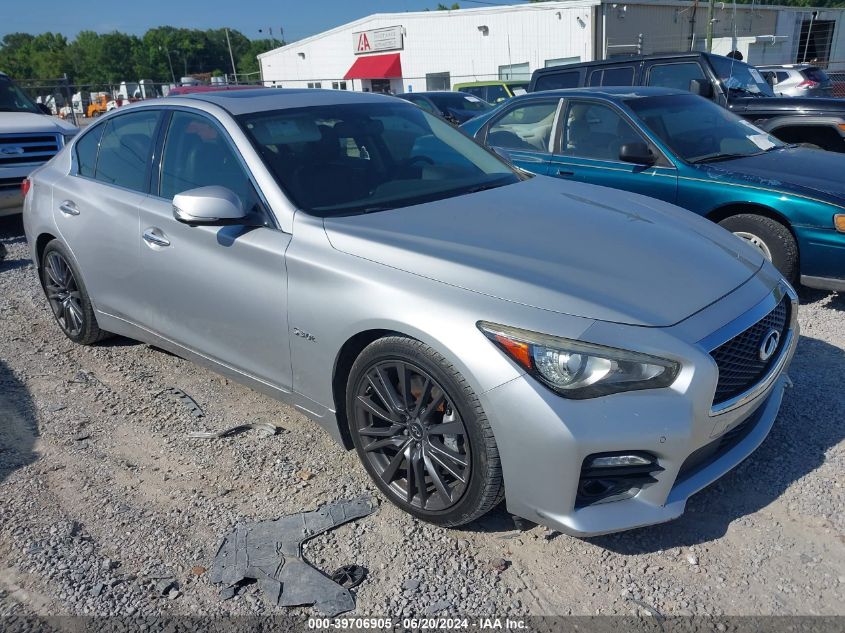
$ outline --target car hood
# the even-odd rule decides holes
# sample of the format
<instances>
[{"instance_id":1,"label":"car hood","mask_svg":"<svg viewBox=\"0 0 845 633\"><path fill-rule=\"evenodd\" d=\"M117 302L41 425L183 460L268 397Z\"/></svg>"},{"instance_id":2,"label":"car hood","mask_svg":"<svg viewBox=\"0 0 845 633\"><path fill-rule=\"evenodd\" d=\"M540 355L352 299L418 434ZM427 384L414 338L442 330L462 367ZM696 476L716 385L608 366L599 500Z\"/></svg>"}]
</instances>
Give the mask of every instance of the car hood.
<instances>
[{"instance_id":1,"label":"car hood","mask_svg":"<svg viewBox=\"0 0 845 633\"><path fill-rule=\"evenodd\" d=\"M323 224L334 249L457 287L533 307L599 320L655 327L674 325L736 289L756 273L765 261L757 251L710 222L670 204L621 191L538 176L521 183L426 204L363 215L326 219Z\"/></svg>"},{"instance_id":2,"label":"car hood","mask_svg":"<svg viewBox=\"0 0 845 633\"><path fill-rule=\"evenodd\" d=\"M45 114L41 114L22 112L0 112L0 134L37 133L52 133L71 134L78 132L78 128L65 122Z\"/></svg>"},{"instance_id":3,"label":"car hood","mask_svg":"<svg viewBox=\"0 0 845 633\"><path fill-rule=\"evenodd\" d=\"M833 98L813 97L790 97L755 97L731 98L729 106L731 110L740 113L762 113L766 112L802 114L807 113L830 113L845 115L845 100Z\"/></svg>"},{"instance_id":4,"label":"car hood","mask_svg":"<svg viewBox=\"0 0 845 633\"><path fill-rule=\"evenodd\" d=\"M845 172L845 154L795 147L791 147L753 156L707 164L698 167L710 178L721 179L726 178L746 184L789 191L803 195L818 197L836 204L845 205L845 182L842 177Z\"/></svg>"}]
</instances>

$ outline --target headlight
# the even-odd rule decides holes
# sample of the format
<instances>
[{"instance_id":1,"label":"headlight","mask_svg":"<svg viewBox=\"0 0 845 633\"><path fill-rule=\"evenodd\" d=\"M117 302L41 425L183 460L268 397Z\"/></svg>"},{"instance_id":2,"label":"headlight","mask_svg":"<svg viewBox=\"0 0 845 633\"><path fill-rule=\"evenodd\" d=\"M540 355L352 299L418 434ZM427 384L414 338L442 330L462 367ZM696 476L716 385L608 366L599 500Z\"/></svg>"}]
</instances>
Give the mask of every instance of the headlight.
<instances>
[{"instance_id":1,"label":"headlight","mask_svg":"<svg viewBox=\"0 0 845 633\"><path fill-rule=\"evenodd\" d=\"M482 321L477 324L482 332L514 360L544 384L566 398L577 399L592 398L619 392L669 387L679 373L680 365L674 361L649 355L539 333L512 327Z\"/></svg>"}]
</instances>

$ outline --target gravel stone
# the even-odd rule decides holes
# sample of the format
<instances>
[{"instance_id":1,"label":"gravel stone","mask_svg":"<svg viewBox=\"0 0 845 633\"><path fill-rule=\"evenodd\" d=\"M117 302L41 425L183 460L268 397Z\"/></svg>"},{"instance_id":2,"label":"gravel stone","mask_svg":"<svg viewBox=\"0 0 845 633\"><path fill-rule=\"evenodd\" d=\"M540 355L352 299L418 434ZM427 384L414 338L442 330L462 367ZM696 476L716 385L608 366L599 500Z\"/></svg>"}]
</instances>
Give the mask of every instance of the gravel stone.
<instances>
[{"instance_id":1,"label":"gravel stone","mask_svg":"<svg viewBox=\"0 0 845 633\"><path fill-rule=\"evenodd\" d=\"M85 349L65 340L54 323L28 255L19 218L0 219L0 242L9 250L0 270L0 618L36 613L98 616L231 615L314 615L310 608L276 609L261 600L255 585L244 586L228 601L199 569L208 569L223 536L235 526L314 509L328 502L377 493L354 452L346 452L298 411L191 363L148 346L119 337ZM376 513L307 542L304 556L325 573L354 562L370 571L356 591L356 616L417 616L443 613L518 618L528 614L629 615L644 611L633 599L664 615L844 614L845 454L845 399L841 387L845 357L845 295L804 290L799 314L802 336L790 372L793 382L770 436L748 460L689 500L684 517L666 524L581 541L511 517L502 507L464 529L445 529L422 523L384 502ZM197 423L184 405L158 395L169 387L180 388L204 410L203 426L214 430L262 420L286 429L271 438L245 433L215 440L190 440ZM496 574L494 561L508 561L508 572Z\"/></svg>"}]
</instances>

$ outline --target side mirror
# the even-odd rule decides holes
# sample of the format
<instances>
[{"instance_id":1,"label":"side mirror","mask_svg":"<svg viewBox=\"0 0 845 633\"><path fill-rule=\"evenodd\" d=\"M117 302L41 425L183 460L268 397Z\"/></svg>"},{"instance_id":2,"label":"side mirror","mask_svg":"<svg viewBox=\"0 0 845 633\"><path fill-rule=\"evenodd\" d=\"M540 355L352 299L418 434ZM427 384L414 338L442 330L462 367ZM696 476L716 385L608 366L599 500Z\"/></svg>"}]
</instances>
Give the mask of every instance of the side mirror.
<instances>
[{"instance_id":1,"label":"side mirror","mask_svg":"<svg viewBox=\"0 0 845 633\"><path fill-rule=\"evenodd\" d=\"M46 104L42 103L37 103L36 105L41 112L42 113L47 115L51 115L53 114L51 110Z\"/></svg>"},{"instance_id":2,"label":"side mirror","mask_svg":"<svg viewBox=\"0 0 845 633\"><path fill-rule=\"evenodd\" d=\"M621 146L619 156L620 160L624 162L642 165L652 165L656 162L656 158L647 145L642 142L625 143Z\"/></svg>"},{"instance_id":3,"label":"side mirror","mask_svg":"<svg viewBox=\"0 0 845 633\"><path fill-rule=\"evenodd\" d=\"M176 195L173 199L173 214L175 219L186 224L229 224L236 220L243 220L247 214L240 199L230 190L221 186L207 186L189 190Z\"/></svg>"},{"instance_id":4,"label":"side mirror","mask_svg":"<svg viewBox=\"0 0 845 633\"><path fill-rule=\"evenodd\" d=\"M709 99L713 97L713 88L711 83L692 78L689 83L689 91L699 96Z\"/></svg>"}]
</instances>

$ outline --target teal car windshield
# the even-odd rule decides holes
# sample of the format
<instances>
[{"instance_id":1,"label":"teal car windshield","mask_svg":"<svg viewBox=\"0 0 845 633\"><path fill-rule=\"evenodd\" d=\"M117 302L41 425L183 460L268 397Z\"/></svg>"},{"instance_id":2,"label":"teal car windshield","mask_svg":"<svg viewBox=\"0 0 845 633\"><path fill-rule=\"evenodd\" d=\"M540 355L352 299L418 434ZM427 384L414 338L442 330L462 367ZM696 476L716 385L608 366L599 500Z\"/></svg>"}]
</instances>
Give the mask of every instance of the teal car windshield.
<instances>
[{"instance_id":1,"label":"teal car windshield","mask_svg":"<svg viewBox=\"0 0 845 633\"><path fill-rule=\"evenodd\" d=\"M666 144L680 158L691 163L697 163L749 156L784 147L784 143L741 118L711 102L694 95L665 95L626 100L626 105L637 115L641 122Z\"/></svg>"}]
</instances>

